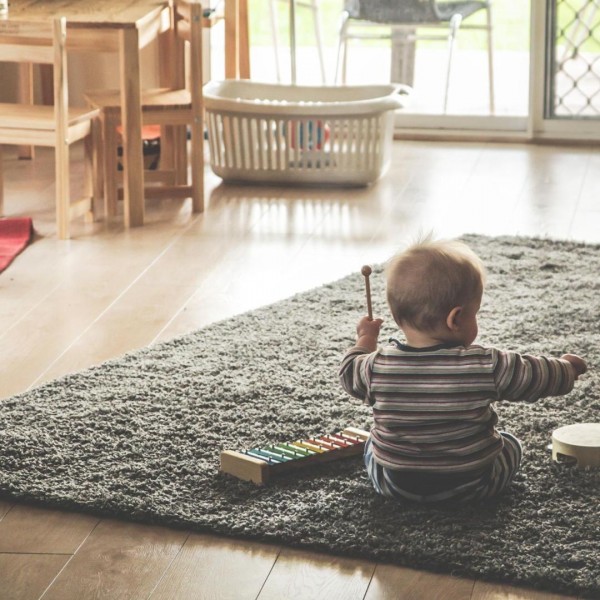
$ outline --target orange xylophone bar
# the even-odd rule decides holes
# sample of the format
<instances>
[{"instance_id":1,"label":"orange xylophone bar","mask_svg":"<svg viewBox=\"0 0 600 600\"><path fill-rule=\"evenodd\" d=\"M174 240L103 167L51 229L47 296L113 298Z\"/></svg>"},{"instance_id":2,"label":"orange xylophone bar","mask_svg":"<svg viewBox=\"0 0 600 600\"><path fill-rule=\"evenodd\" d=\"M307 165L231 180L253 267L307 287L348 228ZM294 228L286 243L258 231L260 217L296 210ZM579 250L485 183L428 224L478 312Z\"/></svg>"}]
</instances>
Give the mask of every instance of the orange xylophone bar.
<instances>
[{"instance_id":1,"label":"orange xylophone bar","mask_svg":"<svg viewBox=\"0 0 600 600\"><path fill-rule=\"evenodd\" d=\"M335 434L329 434L292 442L287 442L274 444L260 448L254 448L242 451L232 451L226 450L221 452L221 471L246 481L251 481L258 484L264 484L273 476L299 468L303 468L316 463L327 462L350 456L359 455L363 453L365 443L369 436L368 432L353 427L349 427Z\"/></svg>"}]
</instances>

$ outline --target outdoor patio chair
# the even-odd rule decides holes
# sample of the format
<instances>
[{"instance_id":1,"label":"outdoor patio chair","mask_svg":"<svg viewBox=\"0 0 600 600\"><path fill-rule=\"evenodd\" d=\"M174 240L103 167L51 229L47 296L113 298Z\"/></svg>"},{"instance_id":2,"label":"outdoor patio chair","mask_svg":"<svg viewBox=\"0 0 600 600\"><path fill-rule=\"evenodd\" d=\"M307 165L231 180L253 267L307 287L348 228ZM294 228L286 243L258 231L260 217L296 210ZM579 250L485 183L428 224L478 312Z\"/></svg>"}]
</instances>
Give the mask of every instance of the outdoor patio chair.
<instances>
[{"instance_id":1,"label":"outdoor patio chair","mask_svg":"<svg viewBox=\"0 0 600 600\"><path fill-rule=\"evenodd\" d=\"M317 47L322 83L325 84L327 79L325 65L322 36L320 16L320 0L296 0L296 7L310 9L312 16L314 28L314 34ZM270 9L271 27L275 60L277 81L281 83L281 72L279 50L279 43L277 9L277 5L278 1L284 2L288 6L291 0L269 0Z\"/></svg>"},{"instance_id":2,"label":"outdoor patio chair","mask_svg":"<svg viewBox=\"0 0 600 600\"><path fill-rule=\"evenodd\" d=\"M491 0L458 0L442 2L435 0L345 0L340 29L335 81L338 83L341 66L341 82L345 84L346 78L348 42L352 39L393 39L403 47L405 60L409 55L408 51L419 40L448 40L448 51L443 108L447 113L449 88L454 46L459 29L479 29L487 32L489 91L490 112L494 112L493 56ZM462 24L467 18L482 10L486 10L487 16L485 24ZM419 29L433 29L435 28L449 29L447 34L418 33ZM389 27L389 33L381 33L382 26ZM351 31L354 25L361 30L356 33Z\"/></svg>"}]
</instances>

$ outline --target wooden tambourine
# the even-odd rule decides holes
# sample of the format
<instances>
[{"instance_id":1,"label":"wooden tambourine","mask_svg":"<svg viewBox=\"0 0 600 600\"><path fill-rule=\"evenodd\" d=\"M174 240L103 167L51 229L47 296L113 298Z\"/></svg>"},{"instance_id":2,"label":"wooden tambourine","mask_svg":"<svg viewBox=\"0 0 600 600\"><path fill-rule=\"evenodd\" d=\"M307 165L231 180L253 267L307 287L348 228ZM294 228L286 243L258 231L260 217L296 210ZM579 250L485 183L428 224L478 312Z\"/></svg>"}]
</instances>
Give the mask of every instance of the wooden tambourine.
<instances>
[{"instance_id":1,"label":"wooden tambourine","mask_svg":"<svg viewBox=\"0 0 600 600\"><path fill-rule=\"evenodd\" d=\"M556 429L552 435L552 459L559 462L575 462L578 468L583 468L600 467L600 423L582 423L569 425Z\"/></svg>"}]
</instances>

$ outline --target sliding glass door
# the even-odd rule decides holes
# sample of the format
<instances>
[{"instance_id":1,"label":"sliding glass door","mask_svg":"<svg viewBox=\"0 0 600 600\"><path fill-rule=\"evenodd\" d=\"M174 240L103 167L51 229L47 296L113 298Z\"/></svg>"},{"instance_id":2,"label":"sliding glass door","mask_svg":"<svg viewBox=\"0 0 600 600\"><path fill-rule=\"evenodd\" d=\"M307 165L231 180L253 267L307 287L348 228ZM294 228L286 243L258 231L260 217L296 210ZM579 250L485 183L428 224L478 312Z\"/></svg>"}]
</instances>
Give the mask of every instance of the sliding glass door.
<instances>
[{"instance_id":1,"label":"sliding glass door","mask_svg":"<svg viewBox=\"0 0 600 600\"><path fill-rule=\"evenodd\" d=\"M531 107L531 136L542 138L569 138L585 140L600 140L600 0L549 0L543 6L539 6L532 14L535 43L533 49L535 63L539 66L534 77Z\"/></svg>"},{"instance_id":2,"label":"sliding glass door","mask_svg":"<svg viewBox=\"0 0 600 600\"><path fill-rule=\"evenodd\" d=\"M487 139L551 139L600 140L600 0L490 0L485 7L458 20L444 19L434 27L411 23L392 30L381 22L368 24L361 18L351 19L343 70L339 42L344 31L345 8L378 5L380 11L394 10L405 1L414 6L430 4L426 1L393 0L297 0L297 83L312 85L375 84L390 81L412 85L413 91L411 105L396 114L396 131L399 136L453 137ZM290 83L289 36L289 3L272 0L252 0L253 11L250 16L252 79ZM474 3L445 2L446 7ZM271 15L271 18L253 18L254 15Z\"/></svg>"},{"instance_id":3,"label":"sliding glass door","mask_svg":"<svg viewBox=\"0 0 600 600\"><path fill-rule=\"evenodd\" d=\"M529 0L493 0L488 7L462 19L451 49L448 23L445 31L446 39L428 40L429 29L421 29L422 40L418 35L414 55L414 100L407 110L397 115L397 130L400 135L416 135L512 138L527 136L530 100L531 46L531 29L530 24L531 8ZM445 86L448 98L444 104Z\"/></svg>"}]
</instances>

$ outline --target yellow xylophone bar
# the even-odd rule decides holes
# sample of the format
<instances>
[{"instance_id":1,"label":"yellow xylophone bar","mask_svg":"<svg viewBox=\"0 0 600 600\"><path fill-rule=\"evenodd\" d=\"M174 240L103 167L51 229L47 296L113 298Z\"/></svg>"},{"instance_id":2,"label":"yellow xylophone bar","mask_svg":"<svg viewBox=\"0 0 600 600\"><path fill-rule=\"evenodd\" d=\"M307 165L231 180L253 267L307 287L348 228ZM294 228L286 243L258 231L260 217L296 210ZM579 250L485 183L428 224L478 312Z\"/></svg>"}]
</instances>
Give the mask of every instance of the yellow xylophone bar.
<instances>
[{"instance_id":1,"label":"yellow xylophone bar","mask_svg":"<svg viewBox=\"0 0 600 600\"><path fill-rule=\"evenodd\" d=\"M353 427L349 427L335 434L329 434L292 442L277 443L268 446L240 451L234 451L226 450L221 452L220 471L246 481L251 481L258 484L264 484L274 475L315 464L332 461L350 456L355 456L363 453L365 443L369 436L368 432Z\"/></svg>"}]
</instances>

